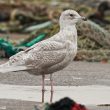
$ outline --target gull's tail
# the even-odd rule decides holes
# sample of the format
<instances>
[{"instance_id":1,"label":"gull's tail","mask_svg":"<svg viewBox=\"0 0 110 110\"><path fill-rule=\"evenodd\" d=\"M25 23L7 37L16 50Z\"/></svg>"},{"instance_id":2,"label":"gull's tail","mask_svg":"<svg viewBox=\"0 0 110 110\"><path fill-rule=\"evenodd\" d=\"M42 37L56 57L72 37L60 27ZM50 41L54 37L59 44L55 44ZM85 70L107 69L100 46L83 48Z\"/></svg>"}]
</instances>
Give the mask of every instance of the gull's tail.
<instances>
[{"instance_id":1,"label":"gull's tail","mask_svg":"<svg viewBox=\"0 0 110 110\"><path fill-rule=\"evenodd\" d=\"M24 71L33 69L33 66L27 65L29 66L10 66L8 61L7 63L0 65L0 73L14 72L20 71Z\"/></svg>"}]
</instances>

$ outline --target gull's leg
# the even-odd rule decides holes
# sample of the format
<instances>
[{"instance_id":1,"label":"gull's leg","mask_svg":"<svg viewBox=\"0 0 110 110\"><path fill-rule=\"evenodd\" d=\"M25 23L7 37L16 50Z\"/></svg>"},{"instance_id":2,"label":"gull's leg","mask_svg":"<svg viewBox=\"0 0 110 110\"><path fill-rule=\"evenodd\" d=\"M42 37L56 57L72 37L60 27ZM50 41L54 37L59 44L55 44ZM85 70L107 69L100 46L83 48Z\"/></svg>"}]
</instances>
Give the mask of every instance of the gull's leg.
<instances>
[{"instance_id":1,"label":"gull's leg","mask_svg":"<svg viewBox=\"0 0 110 110\"><path fill-rule=\"evenodd\" d=\"M50 78L51 90L50 102L52 102L53 96L53 91L54 93L53 88L53 81L52 74L50 74Z\"/></svg>"},{"instance_id":2,"label":"gull's leg","mask_svg":"<svg viewBox=\"0 0 110 110\"><path fill-rule=\"evenodd\" d=\"M42 78L42 104L44 102L44 98L45 86L45 75L43 73Z\"/></svg>"}]
</instances>

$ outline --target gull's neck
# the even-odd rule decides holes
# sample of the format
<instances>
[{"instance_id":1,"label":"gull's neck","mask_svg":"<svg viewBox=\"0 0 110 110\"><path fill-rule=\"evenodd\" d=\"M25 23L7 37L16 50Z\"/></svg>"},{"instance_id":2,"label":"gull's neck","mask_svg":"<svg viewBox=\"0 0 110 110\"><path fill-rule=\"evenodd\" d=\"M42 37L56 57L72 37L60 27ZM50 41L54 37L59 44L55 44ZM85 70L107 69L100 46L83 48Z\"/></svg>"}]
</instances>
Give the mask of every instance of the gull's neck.
<instances>
[{"instance_id":1,"label":"gull's neck","mask_svg":"<svg viewBox=\"0 0 110 110\"><path fill-rule=\"evenodd\" d=\"M77 49L77 32L76 25L69 25L67 26L61 26L60 28L60 32L64 34L67 40L70 40Z\"/></svg>"},{"instance_id":2,"label":"gull's neck","mask_svg":"<svg viewBox=\"0 0 110 110\"><path fill-rule=\"evenodd\" d=\"M64 30L71 31L73 31L71 32L76 31L76 26L74 25L66 25L68 26L64 25L66 26L60 26L60 30L63 31Z\"/></svg>"},{"instance_id":3,"label":"gull's neck","mask_svg":"<svg viewBox=\"0 0 110 110\"><path fill-rule=\"evenodd\" d=\"M77 41L77 37L77 32L76 25L69 25L65 26L60 26L60 32L65 33L63 34L67 35L68 38L68 35L72 37L74 39L76 39L75 41Z\"/></svg>"}]
</instances>

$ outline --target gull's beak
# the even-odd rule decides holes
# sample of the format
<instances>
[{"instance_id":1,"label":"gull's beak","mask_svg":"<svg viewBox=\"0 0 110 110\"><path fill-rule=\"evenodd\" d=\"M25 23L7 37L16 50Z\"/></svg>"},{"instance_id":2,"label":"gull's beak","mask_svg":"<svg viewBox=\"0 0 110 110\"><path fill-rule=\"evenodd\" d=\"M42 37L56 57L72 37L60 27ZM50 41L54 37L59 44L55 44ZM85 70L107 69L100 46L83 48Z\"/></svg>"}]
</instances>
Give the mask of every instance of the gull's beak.
<instances>
[{"instance_id":1,"label":"gull's beak","mask_svg":"<svg viewBox=\"0 0 110 110\"><path fill-rule=\"evenodd\" d=\"M81 17L82 20L87 21L87 18L85 17Z\"/></svg>"},{"instance_id":2,"label":"gull's beak","mask_svg":"<svg viewBox=\"0 0 110 110\"><path fill-rule=\"evenodd\" d=\"M82 16L78 17L75 19L84 20L82 21L87 21L87 18L85 17L80 17Z\"/></svg>"}]
</instances>

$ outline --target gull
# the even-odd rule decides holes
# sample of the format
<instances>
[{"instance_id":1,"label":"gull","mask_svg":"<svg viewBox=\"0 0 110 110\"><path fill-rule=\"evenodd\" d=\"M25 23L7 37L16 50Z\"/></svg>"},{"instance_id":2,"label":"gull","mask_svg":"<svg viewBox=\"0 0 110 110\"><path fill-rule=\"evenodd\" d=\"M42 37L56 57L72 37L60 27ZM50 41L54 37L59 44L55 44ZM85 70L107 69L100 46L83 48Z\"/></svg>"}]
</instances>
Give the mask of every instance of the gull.
<instances>
[{"instance_id":1,"label":"gull","mask_svg":"<svg viewBox=\"0 0 110 110\"><path fill-rule=\"evenodd\" d=\"M45 83L45 76L46 74L50 74L50 78L51 92L50 102L52 102L53 96L53 81L52 74L68 66L73 60L77 52L77 34L76 23L82 20L86 20L86 18L85 17L81 17L76 11L69 9L64 11L63 11L60 16L59 21L60 29L58 33L52 36L52 37L35 44L32 46L23 51L20 52L10 57L8 62L4 63L5 64L0 65L0 73L14 72L19 71L26 71L31 74L36 75L42 75L42 102L44 102Z\"/></svg>"}]
</instances>

